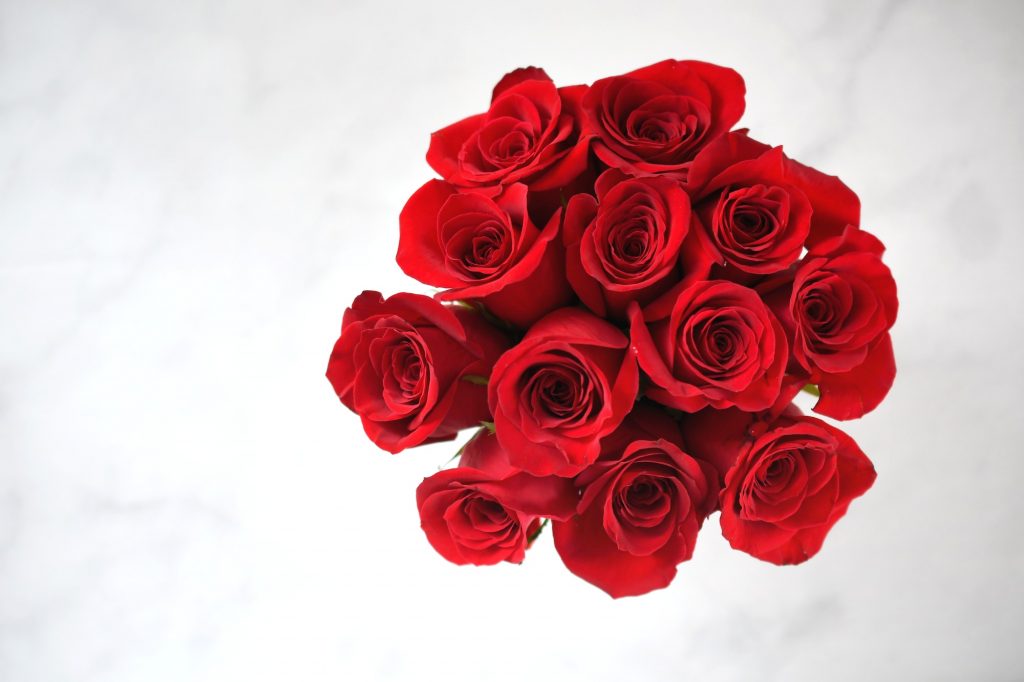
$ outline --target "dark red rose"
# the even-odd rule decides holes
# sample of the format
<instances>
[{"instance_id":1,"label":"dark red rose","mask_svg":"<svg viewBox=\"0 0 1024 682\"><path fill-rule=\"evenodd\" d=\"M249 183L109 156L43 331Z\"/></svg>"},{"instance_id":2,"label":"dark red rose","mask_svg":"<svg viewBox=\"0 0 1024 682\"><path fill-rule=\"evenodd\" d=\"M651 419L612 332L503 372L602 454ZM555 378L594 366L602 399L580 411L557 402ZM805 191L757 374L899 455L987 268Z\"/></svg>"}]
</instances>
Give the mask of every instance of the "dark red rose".
<instances>
[{"instance_id":1,"label":"dark red rose","mask_svg":"<svg viewBox=\"0 0 1024 682\"><path fill-rule=\"evenodd\" d=\"M763 285L766 297L792 336L793 355L808 383L817 384L821 395L814 408L816 412L841 420L861 417L879 404L892 386L896 370L889 330L895 322L898 309L896 286L889 269L882 263L883 244L865 231L850 226L841 236L824 241L811 249L795 271Z\"/></svg>"},{"instance_id":2,"label":"dark red rose","mask_svg":"<svg viewBox=\"0 0 1024 682\"><path fill-rule=\"evenodd\" d=\"M589 138L580 135L579 106L587 86L556 87L543 70L532 67L507 74L495 89L491 106L486 113L472 116L432 134L427 160L431 167L450 183L462 187L484 186L525 182L534 191L556 189L567 185L586 169L589 146Z\"/></svg>"},{"instance_id":3,"label":"dark red rose","mask_svg":"<svg viewBox=\"0 0 1024 682\"><path fill-rule=\"evenodd\" d=\"M707 411L687 417L684 425L687 440L694 454L713 462L724 471L724 487L720 496L722 532L733 547L765 561L781 565L801 563L819 551L828 532L846 512L851 501L868 490L877 476L871 462L848 435L818 419L802 415L794 408L770 423L761 422L758 417L731 410L723 412Z\"/></svg>"},{"instance_id":4,"label":"dark red rose","mask_svg":"<svg viewBox=\"0 0 1024 682\"><path fill-rule=\"evenodd\" d=\"M405 273L428 285L449 289L436 297L440 300L462 300L479 301L495 316L518 327L527 327L545 314L572 301L573 294L565 279L564 250L558 235L561 212L557 211L542 231L535 226L527 211L527 187L521 183L510 185L494 198L477 193L459 193L457 188L443 181L430 180L407 201L400 217L401 234L396 260Z\"/></svg>"},{"instance_id":5,"label":"dark red rose","mask_svg":"<svg viewBox=\"0 0 1024 682\"><path fill-rule=\"evenodd\" d=\"M553 312L536 323L519 343L503 355L494 366L489 385L489 399L497 436L513 465L533 474L571 476L595 460L600 452L600 439L613 431L632 408L638 389L638 370L625 335L609 323L579 309L565 308Z\"/></svg>"},{"instance_id":6,"label":"dark red rose","mask_svg":"<svg viewBox=\"0 0 1024 682\"><path fill-rule=\"evenodd\" d=\"M426 442L451 439L459 430L488 419L485 388L466 380L467 375L488 376L495 360L509 345L508 339L476 313L465 309L445 306L426 296L403 293L384 299L379 292L364 291L345 312L340 337L333 348L326 374L342 403L360 416L366 433L375 444L392 453Z\"/></svg>"},{"instance_id":7,"label":"dark red rose","mask_svg":"<svg viewBox=\"0 0 1024 682\"><path fill-rule=\"evenodd\" d=\"M586 132L595 135L593 145L598 158L606 164L634 175L673 173L684 179L690 164L699 150L717 137L729 131L743 114L745 89L742 78L733 70L702 62L667 60L625 74L596 81L582 101Z\"/></svg>"},{"instance_id":8,"label":"dark red rose","mask_svg":"<svg viewBox=\"0 0 1024 682\"><path fill-rule=\"evenodd\" d=\"M642 594L667 586L675 577L678 564L692 557L697 534L704 520L716 506L718 489L716 473L710 465L699 461L684 452L674 420L667 418L667 426L660 424L667 416L663 411L638 409L639 424L630 416L605 445L601 458L577 476L575 482L582 492L575 517L552 523L555 546L569 570L616 598ZM664 429L666 438L654 438L650 432Z\"/></svg>"},{"instance_id":9,"label":"dark red rose","mask_svg":"<svg viewBox=\"0 0 1024 682\"><path fill-rule=\"evenodd\" d=\"M516 563L522 562L532 534L538 530L541 518L566 519L574 512L577 494L569 479L554 477L536 477L519 472L496 475L492 472L461 465L455 469L441 471L425 479L417 489L417 501L422 527L431 545L446 559L457 564L489 565L505 561ZM467 446L467 451L479 448L494 450L497 446L494 436L478 435ZM493 457L495 453L489 453L484 457Z\"/></svg>"},{"instance_id":10,"label":"dark red rose","mask_svg":"<svg viewBox=\"0 0 1024 682\"><path fill-rule=\"evenodd\" d=\"M788 358L788 347L783 327L755 291L738 284L726 281L705 281L693 284L681 293L667 318L646 322L638 306L634 305L630 312L632 340L641 368L654 384L645 391L648 397L667 406L688 412L697 411L709 405L719 409L736 406L749 411L769 408L779 396Z\"/></svg>"},{"instance_id":11,"label":"dark red rose","mask_svg":"<svg viewBox=\"0 0 1024 682\"><path fill-rule=\"evenodd\" d=\"M798 259L805 244L811 245L842 232L846 225L859 223L860 207L858 196L835 176L827 175L788 158L779 146L774 148L752 139L742 130L722 136L700 151L690 168L688 190L693 198L693 206L716 252L720 263L744 272L762 274L781 271Z\"/></svg>"},{"instance_id":12,"label":"dark red rose","mask_svg":"<svg viewBox=\"0 0 1024 682\"><path fill-rule=\"evenodd\" d=\"M624 320L628 304L633 301L645 305L685 278L689 281L707 277L710 265L706 252L690 233L691 216L689 198L677 180L663 177L632 178L612 168L600 176L595 185L596 198L588 194L576 194L568 203L563 229L567 261L566 270L569 281L583 303L599 316Z\"/></svg>"}]
</instances>

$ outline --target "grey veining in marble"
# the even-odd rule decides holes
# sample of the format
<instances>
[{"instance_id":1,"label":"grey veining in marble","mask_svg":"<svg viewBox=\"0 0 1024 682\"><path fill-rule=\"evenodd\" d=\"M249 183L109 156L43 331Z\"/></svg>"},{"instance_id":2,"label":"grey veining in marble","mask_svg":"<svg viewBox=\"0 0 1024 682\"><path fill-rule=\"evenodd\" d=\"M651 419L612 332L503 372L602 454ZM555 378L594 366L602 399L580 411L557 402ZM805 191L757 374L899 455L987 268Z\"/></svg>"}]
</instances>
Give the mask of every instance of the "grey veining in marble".
<instances>
[{"instance_id":1,"label":"grey veining in marble","mask_svg":"<svg viewBox=\"0 0 1024 682\"><path fill-rule=\"evenodd\" d=\"M1012 2L647 2L390 3L341 0L1 0L0 7L0 678L3 682L447 680L1012 680L1024 678L1024 457L1024 381L1021 218L1024 4ZM617 73L670 56L708 60L737 68L748 80L746 125L759 137L848 182L862 196L864 223L885 239L903 302L895 337L900 374L890 398L877 412L847 428L879 468L878 484L837 527L822 553L806 565L780 570L731 551L712 526L670 590L616 603L563 570L547 536L521 567L458 568L437 559L419 531L413 488L451 455L450 444L390 456L373 449L322 376L343 308L361 288L423 291L394 265L398 214L407 196L431 174L423 159L430 131L484 107L495 80L514 66L538 63L564 85Z\"/></svg>"}]
</instances>

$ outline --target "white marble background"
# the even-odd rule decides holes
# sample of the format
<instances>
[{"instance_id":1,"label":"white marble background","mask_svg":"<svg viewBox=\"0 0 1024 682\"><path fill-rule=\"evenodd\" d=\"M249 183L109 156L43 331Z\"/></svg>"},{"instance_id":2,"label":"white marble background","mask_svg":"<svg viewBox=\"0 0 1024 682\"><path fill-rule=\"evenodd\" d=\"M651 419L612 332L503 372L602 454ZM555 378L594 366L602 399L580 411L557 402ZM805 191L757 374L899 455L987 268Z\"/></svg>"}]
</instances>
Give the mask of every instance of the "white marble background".
<instances>
[{"instance_id":1,"label":"white marble background","mask_svg":"<svg viewBox=\"0 0 1024 682\"><path fill-rule=\"evenodd\" d=\"M1024 680L1024 457L1021 229L1024 4L1012 2L605 2L415 3L261 0L0 0L0 678L3 682L423 680ZM518 65L540 64L565 85L617 73L670 56L706 59L737 68L748 80L748 127L800 159L841 176L862 195L865 222L886 241L903 302L895 335L900 374L888 402L849 430L874 460L881 476L810 564L780 570L729 550L713 524L670 590L616 603L562 569L547 537L520 567L458 568L437 559L418 530L413 487L449 457L452 445L389 456L370 446L321 376L345 306L361 288L421 290L394 265L398 213L407 195L430 175L423 158L430 131L484 107L495 79Z\"/></svg>"}]
</instances>

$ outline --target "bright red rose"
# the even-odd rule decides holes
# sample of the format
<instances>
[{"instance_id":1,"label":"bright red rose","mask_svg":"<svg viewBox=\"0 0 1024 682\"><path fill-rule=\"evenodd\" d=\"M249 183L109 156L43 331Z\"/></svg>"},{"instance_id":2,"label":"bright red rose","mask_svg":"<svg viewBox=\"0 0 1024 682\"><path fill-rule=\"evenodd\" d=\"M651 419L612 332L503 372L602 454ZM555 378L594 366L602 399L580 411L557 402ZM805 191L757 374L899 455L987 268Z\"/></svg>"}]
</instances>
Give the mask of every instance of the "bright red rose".
<instances>
[{"instance_id":1,"label":"bright red rose","mask_svg":"<svg viewBox=\"0 0 1024 682\"><path fill-rule=\"evenodd\" d=\"M557 189L567 185L587 168L589 137L580 135L579 104L587 88L583 85L557 88L543 70L531 67L507 74L495 89L491 106L487 112L464 119L433 134L427 156L429 165L449 182L460 187L472 187L525 182L534 191Z\"/></svg>"},{"instance_id":2,"label":"bright red rose","mask_svg":"<svg viewBox=\"0 0 1024 682\"><path fill-rule=\"evenodd\" d=\"M835 176L830 176L792 160L783 154L781 147L772 148L747 136L746 132L738 131L721 137L704 148L696 157L690 169L688 188L693 198L693 206L716 253L718 262L746 273L764 274L783 270L798 259L805 244L811 245L841 233L846 225L859 223L860 206L858 196Z\"/></svg>"},{"instance_id":3,"label":"bright red rose","mask_svg":"<svg viewBox=\"0 0 1024 682\"><path fill-rule=\"evenodd\" d=\"M788 348L783 327L754 290L729 281L705 281L693 284L680 294L667 318L646 322L638 306L634 304L630 311L632 341L641 368L654 384L645 391L648 397L667 406L692 413L709 405L719 409L736 406L749 411L767 409L779 396L788 358Z\"/></svg>"},{"instance_id":4,"label":"bright red rose","mask_svg":"<svg viewBox=\"0 0 1024 682\"><path fill-rule=\"evenodd\" d=\"M817 384L821 395L814 408L816 412L841 420L861 417L879 404L892 386L896 370L889 330L895 322L898 309L896 286L888 267L880 260L884 247L877 239L865 231L850 226L841 236L824 241L812 248L794 271L764 284L761 289L792 337L793 354L808 383Z\"/></svg>"},{"instance_id":5,"label":"bright red rose","mask_svg":"<svg viewBox=\"0 0 1024 682\"><path fill-rule=\"evenodd\" d=\"M538 530L541 518L566 519L573 513L577 496L570 480L557 477L536 477L520 472L509 472L498 475L492 472L462 465L454 469L441 471L425 479L417 489L417 501L422 527L431 545L446 559L457 564L489 565L505 561L516 563L522 562L532 534ZM482 433L467 444L467 453L480 447L489 451L482 458L501 456L493 451L498 447L494 437Z\"/></svg>"},{"instance_id":6,"label":"bright red rose","mask_svg":"<svg viewBox=\"0 0 1024 682\"><path fill-rule=\"evenodd\" d=\"M711 266L707 253L690 233L691 216L689 198L677 180L663 177L632 178L612 168L598 178L595 188L596 198L588 194L576 194L568 203L563 229L563 239L566 245L566 272L571 285L584 304L599 316L624 320L628 304L633 301L645 305L684 279L691 281L706 277Z\"/></svg>"},{"instance_id":7,"label":"bright red rose","mask_svg":"<svg viewBox=\"0 0 1024 682\"><path fill-rule=\"evenodd\" d=\"M555 546L568 569L616 598L642 594L668 586L677 573L676 565L691 558L699 528L717 504L717 477L711 465L699 461L684 452L676 425L662 410L640 407L608 440L600 460L580 473L574 481L582 493L577 508L577 515L566 521L552 523ZM666 437L653 437L652 431L662 431Z\"/></svg>"},{"instance_id":8,"label":"bright red rose","mask_svg":"<svg viewBox=\"0 0 1024 682\"><path fill-rule=\"evenodd\" d=\"M733 410L722 412L707 411L687 417L684 425L686 436L694 454L713 462L724 471L724 487L720 496L722 532L733 547L765 561L781 565L801 563L819 551L828 532L846 512L851 501L868 490L877 476L871 462L848 435L818 419L802 415L794 408L770 423L760 422L758 417Z\"/></svg>"},{"instance_id":9,"label":"bright red rose","mask_svg":"<svg viewBox=\"0 0 1024 682\"><path fill-rule=\"evenodd\" d=\"M512 184L494 198L477 193L459 193L457 188L443 181L430 180L409 199L400 216L400 236L397 261L405 273L428 285L449 289L437 295L438 300L478 300L495 316L518 327L527 327L543 315L572 301L573 295L565 279L564 250L558 235L561 212L557 210L542 232L535 226L527 211L527 187L522 184Z\"/></svg>"},{"instance_id":10,"label":"bright red rose","mask_svg":"<svg viewBox=\"0 0 1024 682\"><path fill-rule=\"evenodd\" d=\"M672 173L684 179L694 157L701 148L728 131L740 118L745 108L743 79L733 70L702 62L667 60L622 75L596 81L583 99L586 132L595 135L593 146L598 158L609 166L621 169L633 175Z\"/></svg>"},{"instance_id":11,"label":"bright red rose","mask_svg":"<svg viewBox=\"0 0 1024 682\"><path fill-rule=\"evenodd\" d=\"M638 389L638 370L625 335L609 323L579 309L565 308L556 311L538 321L518 344L504 354L495 365L489 384L489 399L497 436L513 465L533 474L571 476L595 460L600 452L600 439L613 431L632 408Z\"/></svg>"},{"instance_id":12,"label":"bright red rose","mask_svg":"<svg viewBox=\"0 0 1024 682\"><path fill-rule=\"evenodd\" d=\"M464 379L468 375L488 375L495 360L509 345L508 339L476 313L465 309L445 306L426 296L403 293L384 299L379 292L364 291L345 312L340 337L333 348L326 375L342 403L360 416L366 433L375 444L392 453L426 442L451 439L460 430L488 419L485 388Z\"/></svg>"}]
</instances>

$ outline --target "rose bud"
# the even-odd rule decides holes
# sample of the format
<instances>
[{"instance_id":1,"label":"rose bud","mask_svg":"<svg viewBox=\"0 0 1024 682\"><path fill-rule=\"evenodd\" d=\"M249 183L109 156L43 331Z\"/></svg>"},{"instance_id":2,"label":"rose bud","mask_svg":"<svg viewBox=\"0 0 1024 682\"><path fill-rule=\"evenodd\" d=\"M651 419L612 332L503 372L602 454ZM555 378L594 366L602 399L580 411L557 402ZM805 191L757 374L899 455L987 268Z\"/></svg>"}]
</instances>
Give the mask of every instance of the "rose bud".
<instances>
[{"instance_id":1,"label":"rose bud","mask_svg":"<svg viewBox=\"0 0 1024 682\"><path fill-rule=\"evenodd\" d=\"M880 259L885 247L866 231L849 226L842 236L827 240L812 248L793 273L765 283L761 289L792 337L793 354L808 382L818 386L820 398L814 408L816 412L841 420L858 418L877 407L893 385L896 369L889 330L895 322L898 309L896 286L890 271Z\"/></svg>"},{"instance_id":2,"label":"rose bud","mask_svg":"<svg viewBox=\"0 0 1024 682\"><path fill-rule=\"evenodd\" d=\"M466 445L459 468L441 471L425 479L417 489L417 501L422 527L431 545L446 559L457 564L489 565L504 561L521 563L533 533L539 529L541 518L569 518L574 511L577 495L569 479L554 477L536 477L504 467L492 468L504 457L493 434L480 433ZM467 466L466 461L474 461L478 464L488 464L488 470Z\"/></svg>"},{"instance_id":3,"label":"rose bud","mask_svg":"<svg viewBox=\"0 0 1024 682\"><path fill-rule=\"evenodd\" d=\"M631 336L640 367L654 384L645 391L648 397L664 405L692 413L709 405L718 409L736 406L748 411L762 410L771 406L779 396L788 359L788 347L783 327L755 291L738 284L726 281L705 281L692 284L677 298L669 317L646 323L638 305L633 304L630 311Z\"/></svg>"},{"instance_id":4,"label":"rose bud","mask_svg":"<svg viewBox=\"0 0 1024 682\"><path fill-rule=\"evenodd\" d=\"M509 345L508 339L478 314L465 309L445 306L426 296L404 293L397 294L385 300L378 292L364 291L345 312L340 337L333 348L326 374L342 404L360 415L365 432L376 445L392 453L423 443L451 439L458 431L488 419L485 388L465 378L476 376L488 376L495 360Z\"/></svg>"},{"instance_id":5,"label":"rose bud","mask_svg":"<svg viewBox=\"0 0 1024 682\"><path fill-rule=\"evenodd\" d=\"M701 151L691 166L687 188L693 198L694 210L720 264L742 273L766 274L783 270L798 259L806 243L812 245L826 238L840 234L845 226L859 223L860 206L858 196L838 179L796 162L784 155L781 147L772 148L747 136L745 132L733 132L719 138Z\"/></svg>"},{"instance_id":6,"label":"rose bud","mask_svg":"<svg viewBox=\"0 0 1024 682\"><path fill-rule=\"evenodd\" d=\"M449 289L436 297L440 300L461 300L480 301L494 316L524 329L545 314L570 302L574 297L565 279L564 250L558 235L561 211L556 211L542 231L535 226L527 211L527 187L522 184L512 184L494 198L476 193L460 193L454 186L442 181L430 180L409 199L400 216L400 237L397 260L404 272L426 284Z\"/></svg>"},{"instance_id":7,"label":"rose bud","mask_svg":"<svg viewBox=\"0 0 1024 682\"><path fill-rule=\"evenodd\" d=\"M632 408L638 389L638 370L625 335L609 323L579 309L565 308L556 311L538 321L518 344L504 354L495 365L489 384L489 400L497 436L514 466L537 475L573 476L599 456L601 438L613 431Z\"/></svg>"},{"instance_id":8,"label":"rose bud","mask_svg":"<svg viewBox=\"0 0 1024 682\"><path fill-rule=\"evenodd\" d=\"M702 62L667 60L618 76L599 80L593 84L583 100L585 131L596 136L593 145L597 157L608 166L621 169L632 175L671 173L684 180L695 154L704 146L731 129L743 114L745 89L743 79L733 70Z\"/></svg>"},{"instance_id":9,"label":"rose bud","mask_svg":"<svg viewBox=\"0 0 1024 682\"><path fill-rule=\"evenodd\" d=\"M758 417L733 410L723 412L707 411L686 417L684 427L688 444L695 455L713 462L724 471L724 487L720 496L722 530L732 547L774 564L794 564L803 562L819 551L828 532L845 513L851 501L868 490L877 476L871 462L848 435L816 418L801 415L793 408L770 423L761 422Z\"/></svg>"},{"instance_id":10,"label":"rose bud","mask_svg":"<svg viewBox=\"0 0 1024 682\"><path fill-rule=\"evenodd\" d=\"M699 461L684 452L676 423L670 417L661 429L667 438L654 438L647 428L637 425L632 414L607 442L600 459L577 476L574 483L583 491L577 507L577 515L567 521L554 521L553 528L555 546L568 569L578 576L600 588L615 598L642 594L665 587L675 578L678 564L691 558L699 528L717 504L717 476L711 465ZM637 413L648 412L648 416L638 418L650 422L659 416L666 421L664 410L638 408Z\"/></svg>"},{"instance_id":11,"label":"rose bud","mask_svg":"<svg viewBox=\"0 0 1024 682\"><path fill-rule=\"evenodd\" d=\"M566 272L570 282L582 302L598 316L624 320L628 304L633 301L645 305L685 278L689 281L705 278L709 272L710 260L694 234L690 235L691 214L689 198L677 180L661 177L632 178L613 168L601 175L595 184L596 198L588 194L576 194L568 203L563 229L567 258Z\"/></svg>"},{"instance_id":12,"label":"rose bud","mask_svg":"<svg viewBox=\"0 0 1024 682\"><path fill-rule=\"evenodd\" d=\"M589 138L580 135L579 106L587 86L556 87L543 70L532 67L507 74L495 89L489 111L469 117L432 134L427 159L431 167L447 181L460 187L477 187L524 182L534 191L552 190L565 186L587 169Z\"/></svg>"}]
</instances>

